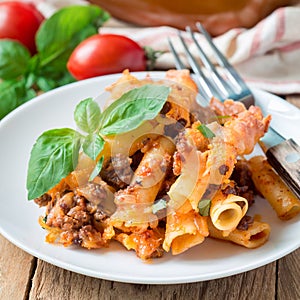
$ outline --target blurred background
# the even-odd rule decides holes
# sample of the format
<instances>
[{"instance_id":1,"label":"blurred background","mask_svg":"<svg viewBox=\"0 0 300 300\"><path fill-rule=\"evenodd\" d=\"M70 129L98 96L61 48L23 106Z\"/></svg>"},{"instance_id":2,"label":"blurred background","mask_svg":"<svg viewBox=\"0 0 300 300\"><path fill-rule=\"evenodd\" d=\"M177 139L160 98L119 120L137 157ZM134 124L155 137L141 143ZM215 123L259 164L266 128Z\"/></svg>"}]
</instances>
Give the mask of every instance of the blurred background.
<instances>
[{"instance_id":1,"label":"blurred background","mask_svg":"<svg viewBox=\"0 0 300 300\"><path fill-rule=\"evenodd\" d=\"M187 26L194 27L195 22L200 21L211 34L215 36L222 34L230 29L239 27L250 28L256 24L276 9L282 6L297 4L298 0L211 0L209 1L201 0L129 0L125 1L121 0L91 0L90 3L99 5L111 13L115 18L138 25L147 26L160 26L165 25L183 29Z\"/></svg>"}]
</instances>

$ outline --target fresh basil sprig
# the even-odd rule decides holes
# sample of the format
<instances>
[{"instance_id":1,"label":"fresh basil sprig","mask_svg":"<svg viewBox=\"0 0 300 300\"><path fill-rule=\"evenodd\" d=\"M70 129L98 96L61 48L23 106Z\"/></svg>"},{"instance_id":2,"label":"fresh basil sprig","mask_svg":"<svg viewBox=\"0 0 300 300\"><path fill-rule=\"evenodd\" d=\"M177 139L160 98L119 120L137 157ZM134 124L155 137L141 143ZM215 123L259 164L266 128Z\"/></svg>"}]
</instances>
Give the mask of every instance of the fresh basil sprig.
<instances>
[{"instance_id":1,"label":"fresh basil sprig","mask_svg":"<svg viewBox=\"0 0 300 300\"><path fill-rule=\"evenodd\" d=\"M139 126L143 121L153 119L162 108L170 91L170 89L163 86L156 86L149 84L129 91L124 94L117 100L112 103L103 113L100 118L101 134L106 135L111 135L119 133L127 132Z\"/></svg>"},{"instance_id":2,"label":"fresh basil sprig","mask_svg":"<svg viewBox=\"0 0 300 300\"><path fill-rule=\"evenodd\" d=\"M0 44L0 119L17 107L27 101L35 97L38 91L47 91L71 82L76 81L68 71L66 65L70 55L77 45L88 37L97 33L100 26L109 19L109 14L98 6L94 5L84 6L75 5L62 8L55 13L49 18L45 20L37 31L36 38L37 53L31 57L29 52L23 45L18 42L5 39L1 39Z\"/></svg>"},{"instance_id":3,"label":"fresh basil sprig","mask_svg":"<svg viewBox=\"0 0 300 300\"><path fill-rule=\"evenodd\" d=\"M76 106L76 108L74 114L74 119L78 127L85 132L90 133L91 133L95 132L98 128L100 124L100 120L101 112L99 107L97 103L95 102L90 98L87 99L82 101Z\"/></svg>"},{"instance_id":4,"label":"fresh basil sprig","mask_svg":"<svg viewBox=\"0 0 300 300\"><path fill-rule=\"evenodd\" d=\"M81 150L93 160L96 162L95 167L90 176L90 181L100 173L104 157L99 157L104 147L105 143L103 136L110 134L120 134L134 129L141 125L143 121L155 118L162 108L167 99L170 92L170 87L151 84L134 89L126 93L114 102L107 108L102 113L97 103L90 98L81 101L75 108L74 117L76 124L81 132L71 129L66 128L60 129L53 129L45 132L38 138L31 151L27 174L27 187L29 200L37 198L52 188L76 168L78 161L78 157Z\"/></svg>"},{"instance_id":5,"label":"fresh basil sprig","mask_svg":"<svg viewBox=\"0 0 300 300\"><path fill-rule=\"evenodd\" d=\"M28 199L33 199L43 194L47 190L59 183L61 179L67 176L74 168L77 164L80 145L80 136L77 131L66 128L54 129L44 132L37 140L31 152L31 156L29 162L27 178Z\"/></svg>"}]
</instances>

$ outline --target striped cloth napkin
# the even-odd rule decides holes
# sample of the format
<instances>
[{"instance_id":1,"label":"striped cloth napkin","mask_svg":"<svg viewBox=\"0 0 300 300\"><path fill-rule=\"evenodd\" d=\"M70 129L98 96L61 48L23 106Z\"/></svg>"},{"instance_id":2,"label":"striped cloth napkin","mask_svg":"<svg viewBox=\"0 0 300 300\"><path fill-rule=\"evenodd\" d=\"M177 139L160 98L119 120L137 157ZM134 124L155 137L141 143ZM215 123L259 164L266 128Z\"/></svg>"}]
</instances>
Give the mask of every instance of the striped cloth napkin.
<instances>
[{"instance_id":1,"label":"striped cloth napkin","mask_svg":"<svg viewBox=\"0 0 300 300\"><path fill-rule=\"evenodd\" d=\"M232 65L237 69L246 82L255 87L277 94L285 95L300 92L300 5L279 8L252 28L250 29L239 28L233 29L215 38L214 41L218 47L229 60ZM179 53L185 58L184 51L177 35L177 29L165 26L157 27L136 27L131 24L121 22L112 18L104 27L100 28L100 33L113 33L125 35L136 41L142 46L149 46L156 50L166 51L158 58L155 68L163 70L175 68L174 60L172 55L169 50L167 38L171 39ZM30 0L36 3L41 11L47 16L51 15L56 9L66 5L77 4L84 4L88 5L88 2L83 0ZM196 37L209 57L213 60L213 55L203 36L197 32ZM196 48L187 32L183 32L192 53L197 53Z\"/></svg>"},{"instance_id":2,"label":"striped cloth napkin","mask_svg":"<svg viewBox=\"0 0 300 300\"><path fill-rule=\"evenodd\" d=\"M236 28L231 30L220 36L213 39L218 47L229 60L232 65L236 68L245 81L253 86L273 93L286 95L300 92L300 6L295 6L291 7L282 7L278 9L251 29ZM158 60L156 64L156 69L167 69L175 67L173 57L169 50L167 38L168 36L175 46L177 51L185 58L184 50L177 35L177 29L165 26L159 27L142 28L138 27L131 27L124 23L112 21L99 30L103 33L116 33L125 35L136 41L143 46L150 46L156 50L166 51ZM213 53L201 33L197 33L196 37L200 44L211 59L214 60ZM196 54L197 50L191 38L188 33L183 32L192 53Z\"/></svg>"}]
</instances>

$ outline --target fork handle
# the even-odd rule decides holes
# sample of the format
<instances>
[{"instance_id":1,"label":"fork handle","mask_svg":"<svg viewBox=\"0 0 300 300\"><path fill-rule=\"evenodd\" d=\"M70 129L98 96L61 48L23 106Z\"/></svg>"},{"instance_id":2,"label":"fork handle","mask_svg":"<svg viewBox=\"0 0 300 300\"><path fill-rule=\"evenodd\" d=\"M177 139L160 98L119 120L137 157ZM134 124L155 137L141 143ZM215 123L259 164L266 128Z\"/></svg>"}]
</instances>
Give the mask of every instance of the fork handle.
<instances>
[{"instance_id":1,"label":"fork handle","mask_svg":"<svg viewBox=\"0 0 300 300\"><path fill-rule=\"evenodd\" d=\"M273 168L280 174L280 176L293 193L300 199L300 146L296 144L296 142L292 139L288 139L281 143L272 147L267 150L266 154L268 161Z\"/></svg>"}]
</instances>

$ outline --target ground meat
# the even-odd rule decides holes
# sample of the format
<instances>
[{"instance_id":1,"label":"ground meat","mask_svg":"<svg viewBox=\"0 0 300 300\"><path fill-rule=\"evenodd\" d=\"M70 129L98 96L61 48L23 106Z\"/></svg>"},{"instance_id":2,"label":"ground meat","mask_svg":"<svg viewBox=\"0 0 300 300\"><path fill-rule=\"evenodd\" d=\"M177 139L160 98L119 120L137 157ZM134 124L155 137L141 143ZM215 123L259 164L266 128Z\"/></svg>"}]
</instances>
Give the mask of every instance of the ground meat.
<instances>
[{"instance_id":1,"label":"ground meat","mask_svg":"<svg viewBox=\"0 0 300 300\"><path fill-rule=\"evenodd\" d=\"M35 199L34 200L35 203L39 205L39 207L46 206L47 206L48 202L51 201L52 198L51 197L49 194L45 193L45 194Z\"/></svg>"},{"instance_id":2,"label":"ground meat","mask_svg":"<svg viewBox=\"0 0 300 300\"><path fill-rule=\"evenodd\" d=\"M124 155L120 154L117 154L109 163L106 167L102 169L100 175L102 179L117 190L126 188L126 186L130 183L133 173L129 163L130 159Z\"/></svg>"},{"instance_id":3,"label":"ground meat","mask_svg":"<svg viewBox=\"0 0 300 300\"><path fill-rule=\"evenodd\" d=\"M213 184L209 184L205 192L202 197L202 199L212 199L215 195L219 189L220 187L219 185Z\"/></svg>"},{"instance_id":4,"label":"ground meat","mask_svg":"<svg viewBox=\"0 0 300 300\"><path fill-rule=\"evenodd\" d=\"M80 207L78 206L73 207L75 208L70 209L70 210L67 215L68 216L76 220L80 223L80 227L84 225L89 223L90 219L90 215Z\"/></svg>"},{"instance_id":5,"label":"ground meat","mask_svg":"<svg viewBox=\"0 0 300 300\"><path fill-rule=\"evenodd\" d=\"M221 175L225 175L229 169L230 168L226 165L224 164L219 167L219 172Z\"/></svg>"},{"instance_id":6,"label":"ground meat","mask_svg":"<svg viewBox=\"0 0 300 300\"><path fill-rule=\"evenodd\" d=\"M242 231L248 230L248 229L251 224L253 224L253 220L254 221L252 217L247 215L245 215L240 221L237 227L238 230L244 230Z\"/></svg>"},{"instance_id":7,"label":"ground meat","mask_svg":"<svg viewBox=\"0 0 300 300\"><path fill-rule=\"evenodd\" d=\"M167 136L174 138L178 135L181 130L186 126L187 122L185 119L181 118L179 120L174 123L166 125L164 128L164 134Z\"/></svg>"},{"instance_id":8,"label":"ground meat","mask_svg":"<svg viewBox=\"0 0 300 300\"><path fill-rule=\"evenodd\" d=\"M78 188L77 191L79 195L83 196L90 202L96 205L100 204L107 196L107 192L104 186L93 182L89 182L83 187Z\"/></svg>"},{"instance_id":9,"label":"ground meat","mask_svg":"<svg viewBox=\"0 0 300 300\"><path fill-rule=\"evenodd\" d=\"M227 185L229 186L225 186L227 187L223 189L222 192L223 194L227 195L231 194L236 195L238 194L236 187L236 185Z\"/></svg>"},{"instance_id":10,"label":"ground meat","mask_svg":"<svg viewBox=\"0 0 300 300\"><path fill-rule=\"evenodd\" d=\"M160 113L164 115L168 113L171 109L172 107L171 103L167 101L164 105L160 112Z\"/></svg>"},{"instance_id":11,"label":"ground meat","mask_svg":"<svg viewBox=\"0 0 300 300\"><path fill-rule=\"evenodd\" d=\"M69 192L61 197L57 196L57 198L49 202L48 203L45 221L48 226L62 229L59 242L67 246L73 243L74 244L81 245L88 248L96 248L104 245L101 236L101 232L97 229L101 227L101 222L108 217L106 210L101 206L106 205L107 198L101 200L101 203L95 204L96 201L91 202L84 197L76 192ZM85 189L89 189L89 193L97 196L102 195L102 189L100 189L98 184L90 183ZM99 226L94 226L95 223L99 223Z\"/></svg>"},{"instance_id":12,"label":"ground meat","mask_svg":"<svg viewBox=\"0 0 300 300\"><path fill-rule=\"evenodd\" d=\"M62 208L65 214L75 205L76 205L76 200L75 202L74 194L73 192L69 192L59 199L58 202L59 206Z\"/></svg>"},{"instance_id":13,"label":"ground meat","mask_svg":"<svg viewBox=\"0 0 300 300\"><path fill-rule=\"evenodd\" d=\"M251 177L251 172L246 162L242 160L238 160L236 164L233 172L231 176L231 178L235 183L236 181L236 194L247 199L248 203L249 206L253 204L254 202L254 196L256 192L254 184Z\"/></svg>"},{"instance_id":14,"label":"ground meat","mask_svg":"<svg viewBox=\"0 0 300 300\"><path fill-rule=\"evenodd\" d=\"M184 132L180 132L176 139L176 148L179 153L189 153L193 148L188 142L186 136L185 138Z\"/></svg>"},{"instance_id":15,"label":"ground meat","mask_svg":"<svg viewBox=\"0 0 300 300\"><path fill-rule=\"evenodd\" d=\"M236 164L232 174L231 177L237 184L237 185L241 187L246 186L250 189L254 190L255 189L254 184L251 178L251 172L246 162L242 160L238 160Z\"/></svg>"},{"instance_id":16,"label":"ground meat","mask_svg":"<svg viewBox=\"0 0 300 300\"><path fill-rule=\"evenodd\" d=\"M139 165L144 155L144 153L143 153L140 150L136 151L136 153L130 158L132 159L131 168L134 173L135 171Z\"/></svg>"},{"instance_id":17,"label":"ground meat","mask_svg":"<svg viewBox=\"0 0 300 300\"><path fill-rule=\"evenodd\" d=\"M102 210L104 209L97 208L96 212L94 214L94 220L96 221L100 221L104 220L108 217L107 214Z\"/></svg>"}]
</instances>

